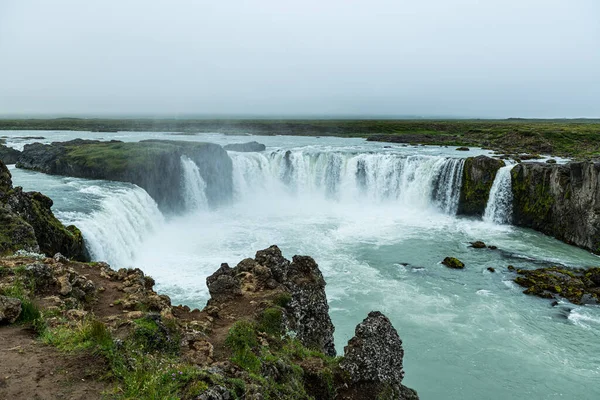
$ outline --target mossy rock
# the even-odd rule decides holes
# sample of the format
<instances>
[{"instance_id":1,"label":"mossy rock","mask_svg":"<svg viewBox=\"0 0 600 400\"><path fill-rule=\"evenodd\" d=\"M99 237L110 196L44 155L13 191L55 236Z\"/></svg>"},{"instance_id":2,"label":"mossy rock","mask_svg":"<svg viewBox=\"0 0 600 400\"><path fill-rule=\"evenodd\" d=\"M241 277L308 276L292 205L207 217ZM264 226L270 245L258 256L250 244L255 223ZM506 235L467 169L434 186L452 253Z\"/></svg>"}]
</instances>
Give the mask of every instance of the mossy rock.
<instances>
[{"instance_id":1,"label":"mossy rock","mask_svg":"<svg viewBox=\"0 0 600 400\"><path fill-rule=\"evenodd\" d=\"M442 262L442 264L450 268L455 269L463 269L465 266L465 264L456 258L452 257L446 257Z\"/></svg>"},{"instance_id":2,"label":"mossy rock","mask_svg":"<svg viewBox=\"0 0 600 400\"><path fill-rule=\"evenodd\" d=\"M596 301L600 301L600 286L598 285L600 268L591 268L587 270L577 269L569 269L558 267L552 267L532 270L524 270L520 269L516 272L520 275L515 278L515 283L526 288L524 293L544 298L553 298L559 296L567 299L573 303L578 304L582 304L584 295L588 298Z\"/></svg>"},{"instance_id":3,"label":"mossy rock","mask_svg":"<svg viewBox=\"0 0 600 400\"><path fill-rule=\"evenodd\" d=\"M485 210L491 188L498 170L505 165L504 161L484 156L466 158L464 163L462 184L460 192L458 211L458 215L482 216Z\"/></svg>"}]
</instances>

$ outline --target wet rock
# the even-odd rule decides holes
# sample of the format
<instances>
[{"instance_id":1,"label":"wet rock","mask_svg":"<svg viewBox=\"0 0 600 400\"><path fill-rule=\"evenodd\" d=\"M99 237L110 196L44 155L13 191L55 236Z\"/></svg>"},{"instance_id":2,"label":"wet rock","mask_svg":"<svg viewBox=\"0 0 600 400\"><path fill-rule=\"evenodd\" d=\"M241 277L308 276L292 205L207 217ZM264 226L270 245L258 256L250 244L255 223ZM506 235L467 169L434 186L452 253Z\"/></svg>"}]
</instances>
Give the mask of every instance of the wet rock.
<instances>
[{"instance_id":1,"label":"wet rock","mask_svg":"<svg viewBox=\"0 0 600 400\"><path fill-rule=\"evenodd\" d=\"M458 258L450 257L446 257L442 262L442 264L450 268L455 269L462 269L465 267L464 263L457 259Z\"/></svg>"},{"instance_id":2,"label":"wet rock","mask_svg":"<svg viewBox=\"0 0 600 400\"><path fill-rule=\"evenodd\" d=\"M492 273L496 272L495 271L495 268L491 267L488 267L487 270L488 271Z\"/></svg>"},{"instance_id":3,"label":"wet rock","mask_svg":"<svg viewBox=\"0 0 600 400\"><path fill-rule=\"evenodd\" d=\"M557 296L563 297L576 304L591 304L600 301L600 287L589 278L600 270L600 268L580 269L570 269L554 267L531 270L517 270L518 275L514 281L527 289L523 293L545 298L553 298Z\"/></svg>"},{"instance_id":4,"label":"wet rock","mask_svg":"<svg viewBox=\"0 0 600 400\"><path fill-rule=\"evenodd\" d=\"M485 156L480 156L476 157L470 157L465 160L463 170L463 176L458 209L457 213L460 215L477 216L483 216L487 203L492 185L498 170L505 165L504 161Z\"/></svg>"},{"instance_id":5,"label":"wet rock","mask_svg":"<svg viewBox=\"0 0 600 400\"><path fill-rule=\"evenodd\" d=\"M478 249L485 248L487 247L485 243L481 241L477 241L473 242L470 242L470 247Z\"/></svg>"},{"instance_id":6,"label":"wet rock","mask_svg":"<svg viewBox=\"0 0 600 400\"><path fill-rule=\"evenodd\" d=\"M9 323L13 323L17 320L21 313L21 302L19 299L0 295L0 324Z\"/></svg>"},{"instance_id":7,"label":"wet rock","mask_svg":"<svg viewBox=\"0 0 600 400\"><path fill-rule=\"evenodd\" d=\"M516 270L514 266L512 265L508 265L507 268L509 271L514 271Z\"/></svg>"},{"instance_id":8,"label":"wet rock","mask_svg":"<svg viewBox=\"0 0 600 400\"><path fill-rule=\"evenodd\" d=\"M547 162L545 163L550 164L555 164L558 162L554 159L549 159L545 161Z\"/></svg>"},{"instance_id":9,"label":"wet rock","mask_svg":"<svg viewBox=\"0 0 600 400\"><path fill-rule=\"evenodd\" d=\"M371 312L366 319L355 328L355 335L344 349L344 357L340 363L340 367L349 377L348 389L344 390L338 398L347 399L365 399L369 398L388 399L418 399L417 393L401 384L404 376L403 363L404 352L401 339L389 320L386 316L379 312Z\"/></svg>"},{"instance_id":10,"label":"wet rock","mask_svg":"<svg viewBox=\"0 0 600 400\"><path fill-rule=\"evenodd\" d=\"M459 147L455 149L458 151L467 151L471 150L467 147Z\"/></svg>"},{"instance_id":11,"label":"wet rock","mask_svg":"<svg viewBox=\"0 0 600 400\"><path fill-rule=\"evenodd\" d=\"M493 245L489 245L488 247L487 245L488 249L493 250L497 250L498 248L498 247Z\"/></svg>"},{"instance_id":12,"label":"wet rock","mask_svg":"<svg viewBox=\"0 0 600 400\"><path fill-rule=\"evenodd\" d=\"M228 151L245 152L257 152L264 151L267 147L263 144L253 141L251 142L243 143L228 144L223 146L224 149Z\"/></svg>"}]
</instances>

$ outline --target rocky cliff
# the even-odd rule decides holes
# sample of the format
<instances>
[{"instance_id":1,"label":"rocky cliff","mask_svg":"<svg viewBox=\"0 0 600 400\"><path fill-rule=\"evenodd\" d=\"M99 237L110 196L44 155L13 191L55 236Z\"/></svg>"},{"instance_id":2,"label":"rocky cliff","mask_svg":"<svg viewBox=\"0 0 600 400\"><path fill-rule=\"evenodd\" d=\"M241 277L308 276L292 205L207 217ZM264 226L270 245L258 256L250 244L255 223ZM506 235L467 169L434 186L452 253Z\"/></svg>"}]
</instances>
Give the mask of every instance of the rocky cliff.
<instances>
[{"instance_id":1,"label":"rocky cliff","mask_svg":"<svg viewBox=\"0 0 600 400\"><path fill-rule=\"evenodd\" d=\"M26 257L0 258L0 324L20 323L34 328L45 343L68 352L61 356L54 356L53 364L63 365L64 358L89 356L86 364L96 364L97 374L86 374L84 379L74 379L69 389L79 390L81 386L102 384L105 390L123 397L141 399L174 398L202 400L259 399L418 400L417 392L402 385L404 375L402 342L388 318L378 312L372 312L359 324L342 357L334 357L333 326L329 317L323 278L316 262L311 257L297 256L287 261L275 245L232 267L223 264L207 281L211 297L203 311L182 306L172 307L169 298L153 291L154 280L138 269L113 271L106 263L75 263L59 255L53 258L33 259ZM37 363L24 373L39 377L37 388L63 376L52 376L43 363ZM4 381L3 386L7 393L26 393L28 380L21 377ZM46 346L31 353L41 354L52 351ZM102 398L102 393L90 394L85 398ZM36 303L43 310L35 312Z\"/></svg>"},{"instance_id":2,"label":"rocky cliff","mask_svg":"<svg viewBox=\"0 0 600 400\"><path fill-rule=\"evenodd\" d=\"M512 170L513 208L513 223L518 226L531 228L566 242L586 249L596 253L600 253L600 163L588 161L571 163L565 165L538 163L521 163Z\"/></svg>"},{"instance_id":3,"label":"rocky cliff","mask_svg":"<svg viewBox=\"0 0 600 400\"><path fill-rule=\"evenodd\" d=\"M81 233L74 225L66 227L56 219L51 210L53 203L51 199L38 192L23 192L22 188L13 186L10 172L2 162L0 162L0 255L11 253L20 250L39 252L49 255L60 253L79 260L85 260L87 257Z\"/></svg>"},{"instance_id":4,"label":"rocky cliff","mask_svg":"<svg viewBox=\"0 0 600 400\"><path fill-rule=\"evenodd\" d=\"M195 162L207 186L206 193L209 204L215 206L231 200L232 192L232 163L226 151L219 145L208 143L153 140L126 143L117 141L104 142L78 139L67 142L55 142L49 145L37 143L26 145L19 159L16 167L39 171L50 174L62 175L94 179L103 179L130 182L144 188L163 210L176 211L183 208L184 202L181 157L185 156Z\"/></svg>"},{"instance_id":5,"label":"rocky cliff","mask_svg":"<svg viewBox=\"0 0 600 400\"><path fill-rule=\"evenodd\" d=\"M460 215L473 216L481 216L484 214L491 188L498 170L505 165L504 161L484 156L470 157L466 159L464 164L462 184L460 192L459 204L457 213Z\"/></svg>"},{"instance_id":6,"label":"rocky cliff","mask_svg":"<svg viewBox=\"0 0 600 400\"><path fill-rule=\"evenodd\" d=\"M21 154L21 152L12 148L6 146L0 143L0 161L6 164L16 164Z\"/></svg>"}]
</instances>

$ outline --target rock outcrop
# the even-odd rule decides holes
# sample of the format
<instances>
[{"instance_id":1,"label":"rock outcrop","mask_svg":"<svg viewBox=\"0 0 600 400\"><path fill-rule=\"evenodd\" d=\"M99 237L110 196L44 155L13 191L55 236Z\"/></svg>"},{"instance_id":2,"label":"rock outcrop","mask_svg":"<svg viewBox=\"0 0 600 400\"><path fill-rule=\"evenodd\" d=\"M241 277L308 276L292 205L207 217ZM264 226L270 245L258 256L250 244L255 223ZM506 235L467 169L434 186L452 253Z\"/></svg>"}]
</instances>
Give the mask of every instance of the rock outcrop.
<instances>
[{"instance_id":1,"label":"rock outcrop","mask_svg":"<svg viewBox=\"0 0 600 400\"><path fill-rule=\"evenodd\" d=\"M463 171L463 177L457 214L461 215L472 216L481 216L484 214L491 188L498 170L505 165L504 161L485 156L469 157L465 161Z\"/></svg>"},{"instance_id":2,"label":"rock outcrop","mask_svg":"<svg viewBox=\"0 0 600 400\"><path fill-rule=\"evenodd\" d=\"M267 147L263 144L253 141L251 142L243 143L237 143L224 145L223 148L228 151L245 152L257 152L264 151Z\"/></svg>"},{"instance_id":3,"label":"rock outcrop","mask_svg":"<svg viewBox=\"0 0 600 400\"><path fill-rule=\"evenodd\" d=\"M600 162L574 162L564 165L540 163L521 163L512 170L513 208L513 223L518 226L531 228L566 242L586 249L596 253L600 253Z\"/></svg>"},{"instance_id":4,"label":"rock outcrop","mask_svg":"<svg viewBox=\"0 0 600 400\"><path fill-rule=\"evenodd\" d=\"M164 211L178 211L184 207L183 173L181 157L186 156L197 165L199 172L206 184L206 196L210 205L215 206L231 200L233 188L232 173L232 162L224 149L217 144L160 140L147 140L127 143L116 141L106 142L76 139L68 142L55 142L49 145L37 143L26 145L16 167L39 171L50 174L96 179L106 179L133 183L145 189Z\"/></svg>"},{"instance_id":5,"label":"rock outcrop","mask_svg":"<svg viewBox=\"0 0 600 400\"><path fill-rule=\"evenodd\" d=\"M22 187L13 187L10 173L4 164L0 161L0 255L22 250L44 253L50 255L61 253L68 257L83 260L88 259L81 232L73 225L65 227L61 222L56 219L51 210L53 203L51 199L38 192L23 192Z\"/></svg>"},{"instance_id":6,"label":"rock outcrop","mask_svg":"<svg viewBox=\"0 0 600 400\"><path fill-rule=\"evenodd\" d=\"M21 154L21 152L15 149L6 146L2 144L0 144L0 161L6 164L16 164Z\"/></svg>"},{"instance_id":7,"label":"rock outcrop","mask_svg":"<svg viewBox=\"0 0 600 400\"><path fill-rule=\"evenodd\" d=\"M600 268L580 269L571 269L556 267L551 267L532 270L517 270L518 275L515 279L516 283L526 288L524 293L550 299L558 297L563 297L576 304L600 304Z\"/></svg>"},{"instance_id":8,"label":"rock outcrop","mask_svg":"<svg viewBox=\"0 0 600 400\"><path fill-rule=\"evenodd\" d=\"M388 318L380 312L372 312L355 328L355 335L348 343L344 350L344 357L340 363L340 368L348 374L351 383L348 389L342 392L341 398L348 399L369 399L385 397L391 399L418 399L416 392L400 384L404 378L403 361L404 352L401 339Z\"/></svg>"},{"instance_id":9,"label":"rock outcrop","mask_svg":"<svg viewBox=\"0 0 600 400\"><path fill-rule=\"evenodd\" d=\"M301 256L294 256L291 262L283 257L280 249L276 246L272 246L267 249L256 252L255 259L244 259L234 268L230 268L227 264L223 264L215 273L207 278L207 284L211 297L207 305L216 306L224 301L259 291L272 291L276 293L288 293L290 297L284 308L284 322L286 330L292 330L304 346L317 350L334 357L335 351L333 337L334 327L328 313L329 308L325 292L325 282L316 262L311 257Z\"/></svg>"}]
</instances>

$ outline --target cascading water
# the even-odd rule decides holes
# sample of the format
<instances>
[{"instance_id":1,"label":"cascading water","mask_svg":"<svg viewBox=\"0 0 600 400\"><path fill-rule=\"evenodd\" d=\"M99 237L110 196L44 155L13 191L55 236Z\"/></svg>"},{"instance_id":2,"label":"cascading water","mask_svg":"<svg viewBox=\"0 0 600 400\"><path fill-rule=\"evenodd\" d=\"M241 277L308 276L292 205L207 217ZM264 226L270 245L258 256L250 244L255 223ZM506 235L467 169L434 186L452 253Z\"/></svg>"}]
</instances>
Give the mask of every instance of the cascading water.
<instances>
[{"instance_id":1,"label":"cascading water","mask_svg":"<svg viewBox=\"0 0 600 400\"><path fill-rule=\"evenodd\" d=\"M94 190L94 195L102 197L99 209L73 222L83 233L87 248L93 260L103 260L114 266L123 267L130 266L140 245L146 237L164 223L164 218L155 201L141 188L135 186L130 188L122 188L115 190L108 190L96 187L91 187L86 190Z\"/></svg>"},{"instance_id":2,"label":"cascading water","mask_svg":"<svg viewBox=\"0 0 600 400\"><path fill-rule=\"evenodd\" d=\"M198 166L196 165L194 161L185 156L181 156L181 164L183 173L182 180L183 193L184 203L187 210L204 210L208 208L208 203L206 195L206 184L200 173Z\"/></svg>"},{"instance_id":3,"label":"cascading water","mask_svg":"<svg viewBox=\"0 0 600 400\"><path fill-rule=\"evenodd\" d=\"M484 221L500 224L507 224L511 222L512 218L512 200L513 202L512 185L511 170L514 168L515 164L510 164L499 169L497 173L491 189L483 218Z\"/></svg>"},{"instance_id":4,"label":"cascading water","mask_svg":"<svg viewBox=\"0 0 600 400\"><path fill-rule=\"evenodd\" d=\"M266 153L241 153L231 154L234 166L234 189L239 200L257 191L272 193L289 193L306 196L333 199L343 202L366 200L377 203L393 201L419 208L424 208L432 205L453 216L457 211L464 160L437 156L402 156L395 154L367 153L313 152L302 150L289 150Z\"/></svg>"}]
</instances>

